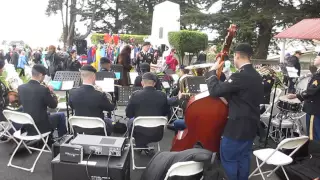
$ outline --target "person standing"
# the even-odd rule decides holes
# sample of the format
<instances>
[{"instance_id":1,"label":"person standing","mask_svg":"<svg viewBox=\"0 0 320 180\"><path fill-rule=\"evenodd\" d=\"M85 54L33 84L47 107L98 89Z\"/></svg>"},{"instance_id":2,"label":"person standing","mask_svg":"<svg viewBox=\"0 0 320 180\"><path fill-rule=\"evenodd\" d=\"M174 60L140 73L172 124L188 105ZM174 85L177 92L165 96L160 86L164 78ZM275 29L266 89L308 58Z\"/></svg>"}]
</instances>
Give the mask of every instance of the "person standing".
<instances>
[{"instance_id":1,"label":"person standing","mask_svg":"<svg viewBox=\"0 0 320 180\"><path fill-rule=\"evenodd\" d=\"M65 61L65 65L64 65L67 71L79 71L81 67L81 63L79 62L77 58L77 54L76 50L71 50L70 55L72 56L68 57L69 58Z\"/></svg>"},{"instance_id":2,"label":"person standing","mask_svg":"<svg viewBox=\"0 0 320 180\"><path fill-rule=\"evenodd\" d=\"M250 45L244 43L237 46L234 51L234 64L239 71L232 74L228 80L224 82L219 81L216 72L216 70L222 67L223 63L218 64L218 60L206 75L206 81L210 95L214 97L223 97L227 100L229 108L229 117L223 133L223 137L221 141L220 150L221 163L225 170L229 180L248 180L250 165L250 158L252 151L253 141L256 136L258 125L260 118L260 105L263 101L264 93L262 81L261 77L251 64L250 59L253 54L253 50Z\"/></svg>"},{"instance_id":3,"label":"person standing","mask_svg":"<svg viewBox=\"0 0 320 180\"><path fill-rule=\"evenodd\" d=\"M12 62L13 66L14 64L15 69L17 69L19 56L18 49L17 51L16 45L13 45L13 49L11 58Z\"/></svg>"},{"instance_id":4,"label":"person standing","mask_svg":"<svg viewBox=\"0 0 320 180\"><path fill-rule=\"evenodd\" d=\"M135 61L136 65L136 70L139 74L140 72L140 64L145 63L145 62L149 64L153 61L153 54L149 53L150 46L151 46L150 42L144 42L144 43L140 52L138 53L137 54L136 63Z\"/></svg>"},{"instance_id":5,"label":"person standing","mask_svg":"<svg viewBox=\"0 0 320 180\"><path fill-rule=\"evenodd\" d=\"M20 54L18 62L17 68L21 70L19 76L19 77L24 76L25 76L25 65L27 65L27 59L25 53L25 51L22 51Z\"/></svg>"},{"instance_id":6,"label":"person standing","mask_svg":"<svg viewBox=\"0 0 320 180\"><path fill-rule=\"evenodd\" d=\"M301 66L299 60L300 56L304 53L301 53L301 51L296 51L295 54L288 59L288 65L295 68L298 72L297 71L298 76L300 76L301 70ZM295 78L290 78L290 76L288 80L289 82L288 93L295 93L295 86L294 88L295 82Z\"/></svg>"},{"instance_id":7,"label":"person standing","mask_svg":"<svg viewBox=\"0 0 320 180\"><path fill-rule=\"evenodd\" d=\"M316 57L314 61L314 65L317 67L317 71L312 77L308 85L306 90L299 94L288 94L288 99L293 99L297 98L301 101L304 101L303 111L306 112L306 120L307 132L311 140L315 140L319 141L320 139L320 86L320 52L317 57Z\"/></svg>"},{"instance_id":8,"label":"person standing","mask_svg":"<svg viewBox=\"0 0 320 180\"><path fill-rule=\"evenodd\" d=\"M131 47L128 45L126 45L121 51L120 56L119 54L117 63L122 65L123 67L122 79L119 80L119 84L123 86L129 86L128 76L128 72L132 69L130 56L131 52Z\"/></svg>"}]
</instances>

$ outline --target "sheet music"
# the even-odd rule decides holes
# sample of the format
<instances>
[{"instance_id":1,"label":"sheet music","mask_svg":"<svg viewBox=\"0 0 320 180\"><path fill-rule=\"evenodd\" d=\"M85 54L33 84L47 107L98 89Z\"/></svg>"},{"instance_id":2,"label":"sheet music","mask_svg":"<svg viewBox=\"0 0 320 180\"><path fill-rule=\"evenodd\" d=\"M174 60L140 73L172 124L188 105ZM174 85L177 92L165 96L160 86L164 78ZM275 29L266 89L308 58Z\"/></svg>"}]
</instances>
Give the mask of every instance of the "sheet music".
<instances>
[{"instance_id":1,"label":"sheet music","mask_svg":"<svg viewBox=\"0 0 320 180\"><path fill-rule=\"evenodd\" d=\"M51 77L46 75L45 76L45 77L43 81L45 84L49 84L50 80L51 82Z\"/></svg>"},{"instance_id":2,"label":"sheet music","mask_svg":"<svg viewBox=\"0 0 320 180\"><path fill-rule=\"evenodd\" d=\"M295 78L299 77L297 73L298 73L298 70L293 67L286 67L288 74L289 77L291 78Z\"/></svg>"},{"instance_id":3,"label":"sheet music","mask_svg":"<svg viewBox=\"0 0 320 180\"><path fill-rule=\"evenodd\" d=\"M134 84L134 82L136 78L138 75L138 73L136 72L131 72L129 73L131 84Z\"/></svg>"},{"instance_id":4,"label":"sheet music","mask_svg":"<svg viewBox=\"0 0 320 180\"><path fill-rule=\"evenodd\" d=\"M104 78L104 80L100 81L95 81L95 84L101 88L103 92L114 92L114 79L110 78Z\"/></svg>"},{"instance_id":5,"label":"sheet music","mask_svg":"<svg viewBox=\"0 0 320 180\"><path fill-rule=\"evenodd\" d=\"M105 92L114 92L114 79L112 78L104 78L104 84L106 84L106 88L105 86L104 90L105 88Z\"/></svg>"},{"instance_id":6,"label":"sheet music","mask_svg":"<svg viewBox=\"0 0 320 180\"><path fill-rule=\"evenodd\" d=\"M208 88L207 84L201 84L199 85L200 87L200 92L203 92L208 90Z\"/></svg>"},{"instance_id":7,"label":"sheet music","mask_svg":"<svg viewBox=\"0 0 320 180\"><path fill-rule=\"evenodd\" d=\"M173 74L171 75L173 79L175 84L178 82L179 76L177 74Z\"/></svg>"},{"instance_id":8,"label":"sheet music","mask_svg":"<svg viewBox=\"0 0 320 180\"><path fill-rule=\"evenodd\" d=\"M162 82L162 84L165 89L169 89L170 87L170 86L168 82Z\"/></svg>"},{"instance_id":9,"label":"sheet music","mask_svg":"<svg viewBox=\"0 0 320 180\"><path fill-rule=\"evenodd\" d=\"M62 84L61 90L64 91L72 89L74 85L74 81L63 81Z\"/></svg>"}]
</instances>

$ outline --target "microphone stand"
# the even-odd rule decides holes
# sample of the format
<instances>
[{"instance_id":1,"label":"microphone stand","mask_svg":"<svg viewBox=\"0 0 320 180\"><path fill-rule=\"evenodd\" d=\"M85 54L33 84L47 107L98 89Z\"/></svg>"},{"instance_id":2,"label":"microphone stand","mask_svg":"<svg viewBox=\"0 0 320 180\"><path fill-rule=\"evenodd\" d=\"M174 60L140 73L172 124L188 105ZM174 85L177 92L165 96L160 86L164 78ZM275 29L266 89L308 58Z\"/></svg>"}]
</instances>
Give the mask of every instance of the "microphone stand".
<instances>
[{"instance_id":1,"label":"microphone stand","mask_svg":"<svg viewBox=\"0 0 320 180\"><path fill-rule=\"evenodd\" d=\"M265 142L264 148L266 148L266 147L268 143L270 129L271 123L273 112L275 102L276 94L278 83L275 83L275 89L273 94L273 98L271 108L269 119L268 124L266 137Z\"/></svg>"}]
</instances>

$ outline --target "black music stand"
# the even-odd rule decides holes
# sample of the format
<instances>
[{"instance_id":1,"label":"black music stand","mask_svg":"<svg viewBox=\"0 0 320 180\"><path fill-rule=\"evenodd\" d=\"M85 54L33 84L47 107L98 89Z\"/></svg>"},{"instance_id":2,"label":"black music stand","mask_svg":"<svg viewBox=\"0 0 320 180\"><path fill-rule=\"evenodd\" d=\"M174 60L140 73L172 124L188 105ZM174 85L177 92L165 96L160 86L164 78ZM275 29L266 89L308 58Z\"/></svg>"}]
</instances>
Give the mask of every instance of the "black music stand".
<instances>
[{"instance_id":1,"label":"black music stand","mask_svg":"<svg viewBox=\"0 0 320 180\"><path fill-rule=\"evenodd\" d=\"M80 72L74 71L57 71L54 77L54 81L74 81L74 85L73 88L80 86L81 80L81 76ZM69 90L66 90L66 101L67 115L68 120L69 118L69 97L68 99L69 94ZM73 114L73 110L71 108L71 114Z\"/></svg>"},{"instance_id":2,"label":"black music stand","mask_svg":"<svg viewBox=\"0 0 320 180\"><path fill-rule=\"evenodd\" d=\"M201 93L200 84L206 84L205 79L205 77L203 76L189 76L191 77L186 77L186 83L189 90L189 93L196 94Z\"/></svg>"},{"instance_id":3,"label":"black music stand","mask_svg":"<svg viewBox=\"0 0 320 180\"><path fill-rule=\"evenodd\" d=\"M112 70L116 73L120 73L120 79L124 78L123 77L123 66L119 64L113 64L111 67Z\"/></svg>"},{"instance_id":4,"label":"black music stand","mask_svg":"<svg viewBox=\"0 0 320 180\"><path fill-rule=\"evenodd\" d=\"M126 86L122 87L119 87L119 98L118 105L121 106L127 106L131 95L132 95L132 93L138 90L142 90L144 88L140 87L133 87Z\"/></svg>"},{"instance_id":5,"label":"black music stand","mask_svg":"<svg viewBox=\"0 0 320 180\"><path fill-rule=\"evenodd\" d=\"M114 79L115 77L115 73L114 72L100 71L101 72L97 72L96 75L96 80L99 81L104 80L104 78L110 78Z\"/></svg>"}]
</instances>

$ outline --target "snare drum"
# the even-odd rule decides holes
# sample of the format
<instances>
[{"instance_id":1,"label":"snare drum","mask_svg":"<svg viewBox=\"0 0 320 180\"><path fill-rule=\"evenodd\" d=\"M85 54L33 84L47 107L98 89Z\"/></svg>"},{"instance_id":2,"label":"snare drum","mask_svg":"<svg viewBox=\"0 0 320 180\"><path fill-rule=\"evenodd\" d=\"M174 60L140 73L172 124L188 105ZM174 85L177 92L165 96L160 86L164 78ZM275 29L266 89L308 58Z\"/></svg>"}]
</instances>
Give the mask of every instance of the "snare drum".
<instances>
[{"instance_id":1,"label":"snare drum","mask_svg":"<svg viewBox=\"0 0 320 180\"><path fill-rule=\"evenodd\" d=\"M280 110L294 112L298 112L300 111L302 106L301 105L301 101L298 99L297 98L293 99L288 99L287 96L282 96L280 97L279 98L279 102L278 100L277 106Z\"/></svg>"}]
</instances>

